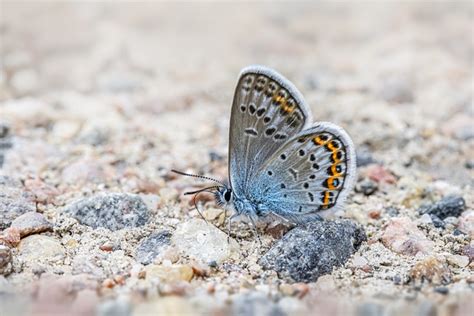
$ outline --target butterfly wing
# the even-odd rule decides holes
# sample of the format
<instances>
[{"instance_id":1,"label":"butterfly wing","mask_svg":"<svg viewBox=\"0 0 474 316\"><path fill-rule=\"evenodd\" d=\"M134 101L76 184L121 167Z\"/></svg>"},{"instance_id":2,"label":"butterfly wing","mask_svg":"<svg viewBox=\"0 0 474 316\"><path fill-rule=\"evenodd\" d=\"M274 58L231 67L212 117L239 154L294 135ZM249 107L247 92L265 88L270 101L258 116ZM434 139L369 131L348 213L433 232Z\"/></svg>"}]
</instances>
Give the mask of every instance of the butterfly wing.
<instances>
[{"instance_id":1,"label":"butterfly wing","mask_svg":"<svg viewBox=\"0 0 474 316\"><path fill-rule=\"evenodd\" d=\"M258 176L252 186L252 197L256 200L261 201L262 208L267 211L296 222L301 222L310 214L323 214L338 207L344 201L354 184L356 168L356 158L352 141L343 129L331 123L325 122L319 122L295 136L278 149L258 171Z\"/></svg>"},{"instance_id":2,"label":"butterfly wing","mask_svg":"<svg viewBox=\"0 0 474 316\"><path fill-rule=\"evenodd\" d=\"M285 78L271 69L261 66L251 66L243 69L239 77L233 100L230 125L229 154L229 178L235 194L240 195L248 195L249 181L253 181L256 171L260 169L264 162L291 138L303 130L309 123L311 119L310 111L299 91Z\"/></svg>"}]
</instances>

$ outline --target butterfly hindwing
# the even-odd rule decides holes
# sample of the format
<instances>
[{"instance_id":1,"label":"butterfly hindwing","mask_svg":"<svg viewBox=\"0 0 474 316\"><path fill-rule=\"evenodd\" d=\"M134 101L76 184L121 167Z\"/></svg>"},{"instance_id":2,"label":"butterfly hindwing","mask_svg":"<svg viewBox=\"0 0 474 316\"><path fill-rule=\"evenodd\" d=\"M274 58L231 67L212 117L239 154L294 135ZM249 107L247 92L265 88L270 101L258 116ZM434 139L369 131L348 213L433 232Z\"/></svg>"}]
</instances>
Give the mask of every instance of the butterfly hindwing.
<instances>
[{"instance_id":1,"label":"butterfly hindwing","mask_svg":"<svg viewBox=\"0 0 474 316\"><path fill-rule=\"evenodd\" d=\"M355 156L352 141L343 129L331 123L321 122L315 124L294 137L277 150L260 169L252 186L253 196L261 201L265 209L291 220L300 221L308 215L327 211L335 208L343 202L348 192L352 189L355 176Z\"/></svg>"},{"instance_id":2,"label":"butterfly hindwing","mask_svg":"<svg viewBox=\"0 0 474 316\"><path fill-rule=\"evenodd\" d=\"M260 66L251 66L246 68L241 72L235 92L232 108L230 128L229 165L229 175L233 189L238 194L245 194L256 175L256 171L260 169L266 160L290 139L299 133L307 126L311 119L310 111L303 98L296 88L282 76L270 69Z\"/></svg>"}]
</instances>

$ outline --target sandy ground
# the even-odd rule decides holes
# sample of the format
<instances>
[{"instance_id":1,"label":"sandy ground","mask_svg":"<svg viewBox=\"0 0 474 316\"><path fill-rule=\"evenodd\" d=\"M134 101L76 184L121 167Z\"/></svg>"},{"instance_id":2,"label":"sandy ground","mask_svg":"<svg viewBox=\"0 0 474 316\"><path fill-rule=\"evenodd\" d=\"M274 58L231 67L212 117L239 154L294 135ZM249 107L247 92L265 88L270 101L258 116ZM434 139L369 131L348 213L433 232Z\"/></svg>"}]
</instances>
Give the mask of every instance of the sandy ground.
<instances>
[{"instance_id":1,"label":"sandy ground","mask_svg":"<svg viewBox=\"0 0 474 316\"><path fill-rule=\"evenodd\" d=\"M0 220L4 250L0 249L0 265L5 262L0 280L0 298L7 314L60 314L71 308L79 315L97 312L102 315L150 314L157 310L162 314L308 314L318 310L321 314L394 315L467 315L473 310L474 196L473 21L474 7L470 2L442 3L421 2L284 4L190 3L113 3L1 2L0 18L1 50L0 94L0 207ZM330 121L343 126L353 138L360 161L358 184L341 215L363 226L368 239L345 265L309 284L295 283L259 266L258 260L277 240L276 234L263 233L263 244L257 247L251 230L244 224L235 226L230 244L213 227L196 221L200 217L182 193L200 183L170 174L171 167L224 179L227 174L228 129L233 90L240 69L249 64L262 64L277 69L297 86L311 106L315 120ZM112 231L104 219L98 227L75 220L69 211L76 201L116 193L134 194L144 201L133 205L139 220L114 224ZM449 195L464 200L462 209L440 219L421 214L420 208L433 206ZM198 234L201 228L218 240L193 253L185 234ZM209 198L201 200L207 219L221 226L224 215ZM41 214L24 227L10 222L29 210ZM147 248L143 240L162 231ZM160 254L145 260L149 248ZM145 246L144 255L136 251Z\"/></svg>"}]
</instances>

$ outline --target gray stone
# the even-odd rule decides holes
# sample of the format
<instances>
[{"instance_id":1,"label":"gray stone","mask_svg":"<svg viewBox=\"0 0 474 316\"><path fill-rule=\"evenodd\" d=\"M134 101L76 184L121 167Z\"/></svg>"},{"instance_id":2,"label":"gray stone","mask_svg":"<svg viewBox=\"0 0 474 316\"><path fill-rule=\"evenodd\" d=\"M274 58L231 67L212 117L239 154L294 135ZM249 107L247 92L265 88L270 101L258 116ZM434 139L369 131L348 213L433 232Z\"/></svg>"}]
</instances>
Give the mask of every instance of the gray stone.
<instances>
[{"instance_id":1,"label":"gray stone","mask_svg":"<svg viewBox=\"0 0 474 316\"><path fill-rule=\"evenodd\" d=\"M70 214L82 224L95 228L102 227L115 231L127 227L139 227L145 225L149 218L149 211L146 205L141 198L135 195L116 193L100 195L79 200L69 205L65 208L65 212Z\"/></svg>"},{"instance_id":2,"label":"gray stone","mask_svg":"<svg viewBox=\"0 0 474 316\"><path fill-rule=\"evenodd\" d=\"M136 260L141 263L145 265L152 263L155 258L171 243L171 238L172 234L168 231L160 231L162 232L155 233L143 239L138 247L136 251Z\"/></svg>"},{"instance_id":3,"label":"gray stone","mask_svg":"<svg viewBox=\"0 0 474 316\"><path fill-rule=\"evenodd\" d=\"M259 264L265 269L272 269L279 273L280 276L290 278L297 282L313 282L317 280L319 276L330 273L334 267L343 265L349 258L359 247L362 242L366 240L365 230L348 220L341 220L339 221L330 221L312 222L295 228L288 233L281 239L259 260Z\"/></svg>"},{"instance_id":4,"label":"gray stone","mask_svg":"<svg viewBox=\"0 0 474 316\"><path fill-rule=\"evenodd\" d=\"M437 216L439 219L443 220L449 217L459 217L466 208L466 203L463 197L458 196L454 195L450 195L441 199L441 200L433 204L429 205L425 205L420 208L419 211L420 214L428 214Z\"/></svg>"},{"instance_id":5,"label":"gray stone","mask_svg":"<svg viewBox=\"0 0 474 316\"><path fill-rule=\"evenodd\" d=\"M367 196L372 195L378 188L378 184L375 182L371 180L367 179L363 179L363 180L357 183L355 187L355 191L359 193L361 193Z\"/></svg>"},{"instance_id":6,"label":"gray stone","mask_svg":"<svg viewBox=\"0 0 474 316\"><path fill-rule=\"evenodd\" d=\"M0 175L0 230L7 229L15 218L25 213L36 211L36 206L33 198L31 194L23 190L21 183L9 177Z\"/></svg>"},{"instance_id":7,"label":"gray stone","mask_svg":"<svg viewBox=\"0 0 474 316\"><path fill-rule=\"evenodd\" d=\"M356 163L357 167L361 167L376 163L377 162L372 156L368 148L363 148L356 151Z\"/></svg>"}]
</instances>

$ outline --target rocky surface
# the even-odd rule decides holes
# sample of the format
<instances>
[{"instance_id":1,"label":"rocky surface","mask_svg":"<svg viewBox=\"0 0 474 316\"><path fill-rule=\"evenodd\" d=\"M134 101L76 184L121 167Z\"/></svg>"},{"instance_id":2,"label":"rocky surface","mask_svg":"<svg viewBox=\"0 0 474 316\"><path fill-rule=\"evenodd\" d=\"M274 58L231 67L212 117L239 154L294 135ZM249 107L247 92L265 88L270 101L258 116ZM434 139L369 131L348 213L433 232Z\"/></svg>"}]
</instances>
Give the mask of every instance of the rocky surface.
<instances>
[{"instance_id":1,"label":"rocky surface","mask_svg":"<svg viewBox=\"0 0 474 316\"><path fill-rule=\"evenodd\" d=\"M379 3L188 3L91 3L2 1L0 25L1 54L0 83L0 314L13 315L137 315L161 313L179 315L219 315L234 314L309 315L315 313L330 315L471 315L473 307L474 229L474 139L472 42L464 39L472 32L473 8L468 2L428 4L422 1ZM316 121L331 121L343 127L352 136L357 154L358 176L346 204L333 215L335 222L351 222L364 230L368 239L355 248L350 239L352 224L331 226L335 234L320 236L282 224L264 223L259 228L261 244L248 224L234 221L228 241L226 216L210 195L200 194L197 198L199 209L208 222L202 220L187 192L208 183L168 172L173 169L208 175L224 181L227 176L228 128L233 91L240 68L250 64L265 64L279 71L294 83L306 98ZM286 239L299 247L290 250ZM308 252L308 244L320 253Z\"/></svg>"},{"instance_id":2,"label":"rocky surface","mask_svg":"<svg viewBox=\"0 0 474 316\"><path fill-rule=\"evenodd\" d=\"M331 221L321 222L319 221L295 228L288 233L276 243L270 249L259 261L260 265L266 269L271 269L277 271L282 278L288 277L298 282L315 282L321 276L330 273L333 269L343 265L353 253L357 251L362 242L366 241L365 231L348 220L337 222Z\"/></svg>"}]
</instances>

